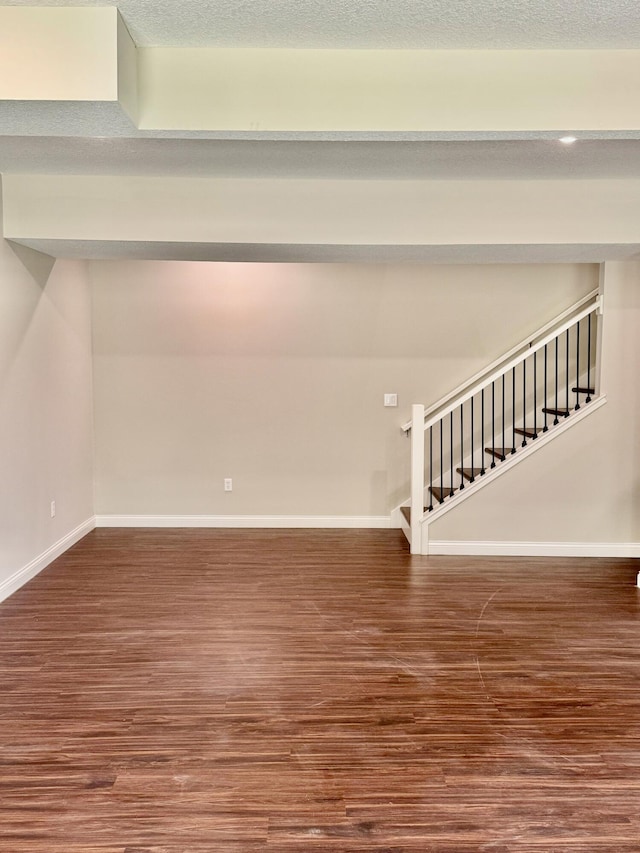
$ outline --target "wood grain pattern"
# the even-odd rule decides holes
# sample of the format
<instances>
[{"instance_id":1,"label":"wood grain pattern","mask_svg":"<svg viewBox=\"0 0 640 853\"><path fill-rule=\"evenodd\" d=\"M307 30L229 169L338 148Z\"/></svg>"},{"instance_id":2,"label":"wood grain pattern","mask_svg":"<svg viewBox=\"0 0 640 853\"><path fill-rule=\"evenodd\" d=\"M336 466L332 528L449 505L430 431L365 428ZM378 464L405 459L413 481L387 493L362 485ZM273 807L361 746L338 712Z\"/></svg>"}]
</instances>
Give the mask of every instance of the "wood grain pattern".
<instances>
[{"instance_id":1,"label":"wood grain pattern","mask_svg":"<svg viewBox=\"0 0 640 853\"><path fill-rule=\"evenodd\" d=\"M534 438L541 433L545 431L543 427L516 427L514 430L515 433L522 436Z\"/></svg>"},{"instance_id":2,"label":"wood grain pattern","mask_svg":"<svg viewBox=\"0 0 640 853\"><path fill-rule=\"evenodd\" d=\"M459 467L456 468L456 472L461 474L468 480L473 481L484 473L484 468Z\"/></svg>"},{"instance_id":3,"label":"wood grain pattern","mask_svg":"<svg viewBox=\"0 0 640 853\"><path fill-rule=\"evenodd\" d=\"M443 502L445 498L453 496L458 489L448 484L443 487L435 486L430 486L429 490L436 502Z\"/></svg>"},{"instance_id":4,"label":"wood grain pattern","mask_svg":"<svg viewBox=\"0 0 640 853\"><path fill-rule=\"evenodd\" d=\"M0 850L5 853L158 853L338 851L392 853L549 853L636 853L640 848L640 594L634 585L636 566L632 560L410 557L400 531L104 530L93 532L0 607Z\"/></svg>"},{"instance_id":5,"label":"wood grain pattern","mask_svg":"<svg viewBox=\"0 0 640 853\"><path fill-rule=\"evenodd\" d=\"M491 456L495 457L501 461L505 461L506 457L512 454L514 448L504 447L500 448L496 447L485 447L485 453Z\"/></svg>"}]
</instances>

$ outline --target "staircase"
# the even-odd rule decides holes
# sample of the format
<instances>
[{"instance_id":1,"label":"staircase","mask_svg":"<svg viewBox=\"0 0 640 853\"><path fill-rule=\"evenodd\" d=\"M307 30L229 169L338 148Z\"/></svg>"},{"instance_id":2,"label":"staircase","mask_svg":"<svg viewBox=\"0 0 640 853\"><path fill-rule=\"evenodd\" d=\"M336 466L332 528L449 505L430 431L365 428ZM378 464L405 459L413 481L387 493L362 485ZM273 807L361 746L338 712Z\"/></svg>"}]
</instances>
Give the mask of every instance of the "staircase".
<instances>
[{"instance_id":1,"label":"staircase","mask_svg":"<svg viewBox=\"0 0 640 853\"><path fill-rule=\"evenodd\" d=\"M600 349L603 302L602 292L598 288L584 297L427 410L420 403L412 406L412 420L402 427L411 440L411 498L400 509L402 526L414 554L429 554L429 524L590 414L607 401L600 391Z\"/></svg>"}]
</instances>

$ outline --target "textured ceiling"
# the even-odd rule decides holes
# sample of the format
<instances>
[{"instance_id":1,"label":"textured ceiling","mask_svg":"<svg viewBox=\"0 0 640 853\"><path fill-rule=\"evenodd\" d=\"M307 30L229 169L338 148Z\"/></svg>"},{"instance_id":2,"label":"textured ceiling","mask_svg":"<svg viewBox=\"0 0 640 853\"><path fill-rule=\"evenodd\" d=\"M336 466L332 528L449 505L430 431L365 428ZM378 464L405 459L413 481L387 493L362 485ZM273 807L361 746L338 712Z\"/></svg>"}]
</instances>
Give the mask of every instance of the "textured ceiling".
<instances>
[{"instance_id":1,"label":"textured ceiling","mask_svg":"<svg viewBox=\"0 0 640 853\"><path fill-rule=\"evenodd\" d=\"M640 178L640 140L583 140L569 148L556 141L413 142L304 142L204 140L196 139L100 139L44 137L0 137L0 172L7 174L62 174L178 176L246 178L411 179L525 179Z\"/></svg>"},{"instance_id":2,"label":"textured ceiling","mask_svg":"<svg viewBox=\"0 0 640 853\"><path fill-rule=\"evenodd\" d=\"M11 0L3 5L99 6L118 5L136 43L142 46L218 46L222 47L381 48L473 49L478 48L640 48L640 3L636 0L453 0L262 0L121 0L117 3L98 0Z\"/></svg>"}]
</instances>

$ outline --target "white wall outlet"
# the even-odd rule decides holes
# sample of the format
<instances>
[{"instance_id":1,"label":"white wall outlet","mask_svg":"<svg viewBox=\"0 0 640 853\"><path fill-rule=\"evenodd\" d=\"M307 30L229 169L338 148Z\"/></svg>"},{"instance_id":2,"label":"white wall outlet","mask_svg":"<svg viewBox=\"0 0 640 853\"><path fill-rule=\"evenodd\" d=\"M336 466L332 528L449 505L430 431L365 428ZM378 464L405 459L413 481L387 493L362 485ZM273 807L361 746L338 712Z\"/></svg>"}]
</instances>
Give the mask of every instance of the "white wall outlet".
<instances>
[{"instance_id":1,"label":"white wall outlet","mask_svg":"<svg viewBox=\"0 0 640 853\"><path fill-rule=\"evenodd\" d=\"M51 501L50 506L50 517L53 518L56 516L56 503L55 501Z\"/></svg>"},{"instance_id":2,"label":"white wall outlet","mask_svg":"<svg viewBox=\"0 0 640 853\"><path fill-rule=\"evenodd\" d=\"M233 487L232 478L225 478L224 481L224 490L228 492L232 491Z\"/></svg>"},{"instance_id":3,"label":"white wall outlet","mask_svg":"<svg viewBox=\"0 0 640 853\"><path fill-rule=\"evenodd\" d=\"M384 407L397 407L398 403L398 397L397 393L384 393Z\"/></svg>"}]
</instances>

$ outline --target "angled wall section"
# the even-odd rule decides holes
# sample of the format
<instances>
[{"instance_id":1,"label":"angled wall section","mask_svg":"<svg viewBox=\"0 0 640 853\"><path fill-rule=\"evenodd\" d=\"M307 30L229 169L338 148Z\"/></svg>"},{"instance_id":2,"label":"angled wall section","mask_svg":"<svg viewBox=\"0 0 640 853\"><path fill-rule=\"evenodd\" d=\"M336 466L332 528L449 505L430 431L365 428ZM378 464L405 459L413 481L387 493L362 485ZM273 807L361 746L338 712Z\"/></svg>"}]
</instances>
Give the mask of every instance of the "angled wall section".
<instances>
[{"instance_id":1,"label":"angled wall section","mask_svg":"<svg viewBox=\"0 0 640 853\"><path fill-rule=\"evenodd\" d=\"M84 261L54 261L22 249L17 254L6 240L0 240L0 469L3 483L0 492L0 600L15 590L93 525L93 443L90 298ZM51 500L56 502L55 517L51 518Z\"/></svg>"}]
</instances>

